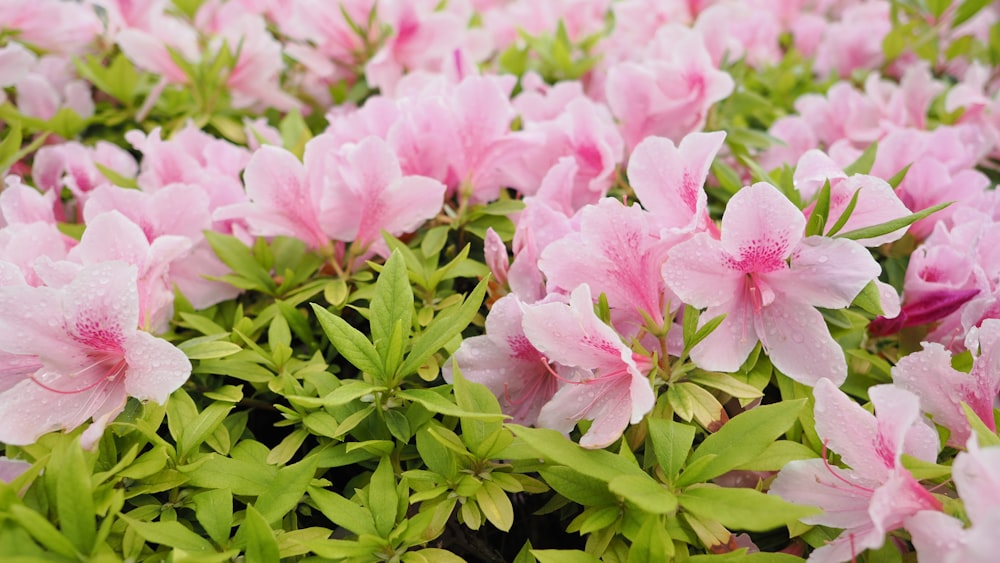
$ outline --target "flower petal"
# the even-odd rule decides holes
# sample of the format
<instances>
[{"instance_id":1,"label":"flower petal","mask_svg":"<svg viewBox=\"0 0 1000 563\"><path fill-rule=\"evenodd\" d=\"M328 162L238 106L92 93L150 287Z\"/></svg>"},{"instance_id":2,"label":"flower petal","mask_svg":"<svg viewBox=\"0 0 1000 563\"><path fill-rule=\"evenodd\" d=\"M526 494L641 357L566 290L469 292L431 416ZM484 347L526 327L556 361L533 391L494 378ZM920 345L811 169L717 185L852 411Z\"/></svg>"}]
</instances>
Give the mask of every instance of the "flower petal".
<instances>
[{"instance_id":1,"label":"flower petal","mask_svg":"<svg viewBox=\"0 0 1000 563\"><path fill-rule=\"evenodd\" d=\"M162 405L171 393L181 386L190 377L192 366L185 353L166 341L145 332L138 331L126 342L125 357L128 367L126 374L125 389L128 394L141 400L152 400Z\"/></svg>"},{"instance_id":2,"label":"flower petal","mask_svg":"<svg viewBox=\"0 0 1000 563\"><path fill-rule=\"evenodd\" d=\"M842 348L832 337L821 313L810 305L793 300L790 295L779 294L770 305L763 307L760 314L762 334L757 333L775 367L789 377L807 385L815 385L820 378L828 378L837 385L842 384L847 375L847 365Z\"/></svg>"}]
</instances>

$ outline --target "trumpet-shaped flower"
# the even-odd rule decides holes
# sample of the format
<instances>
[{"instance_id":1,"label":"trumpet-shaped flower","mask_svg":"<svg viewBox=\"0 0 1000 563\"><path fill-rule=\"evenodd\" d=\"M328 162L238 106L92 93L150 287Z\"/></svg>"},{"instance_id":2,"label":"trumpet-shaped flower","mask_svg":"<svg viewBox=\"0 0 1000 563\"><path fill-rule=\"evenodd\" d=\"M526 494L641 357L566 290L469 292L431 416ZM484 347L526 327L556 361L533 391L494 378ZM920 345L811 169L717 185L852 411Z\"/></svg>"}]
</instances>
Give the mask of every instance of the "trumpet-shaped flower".
<instances>
[{"instance_id":1,"label":"trumpet-shaped flower","mask_svg":"<svg viewBox=\"0 0 1000 563\"><path fill-rule=\"evenodd\" d=\"M871 387L868 392L876 409L874 416L837 389L828 379L821 379L815 386L815 413L817 433L852 469L833 468L825 459L792 461L783 468L771 486L770 492L790 502L819 506L824 512L816 516L804 518L802 522L844 528L839 537L810 554L809 562L816 563L847 561L864 550L881 546L887 532L901 527L908 517L925 510L941 510L940 502L928 493L900 463L903 452L929 462L935 461L938 447L937 435L920 417L918 397L906 391L889 385Z\"/></svg>"},{"instance_id":2,"label":"trumpet-shaped flower","mask_svg":"<svg viewBox=\"0 0 1000 563\"><path fill-rule=\"evenodd\" d=\"M772 185L759 183L739 191L728 204L722 219L721 241L701 232L670 250L663 272L667 286L685 302L699 308L706 307L705 320L725 314L726 318L718 328L692 350L692 359L704 369L735 372L742 364L759 340L776 368L801 383L812 384L824 376L840 384L846 377L846 363L840 345L832 338L821 314L815 307L846 308L862 289L879 274L880 268L865 248L850 240L802 236L806 221L801 212Z\"/></svg>"},{"instance_id":3,"label":"trumpet-shaped flower","mask_svg":"<svg viewBox=\"0 0 1000 563\"><path fill-rule=\"evenodd\" d=\"M966 444L971 434L971 428L961 406L964 401L988 428L995 430L993 407L1000 389L1000 350L996 349L1000 341L1000 320L988 319L981 327L970 332L966 345L971 351L982 350L975 359L971 372L967 374L955 370L951 364L951 353L940 344L925 342L922 350L903 357L892 370L894 383L920 397L922 409L933 417L934 421L950 430L949 444L956 447Z\"/></svg>"},{"instance_id":4,"label":"trumpet-shaped flower","mask_svg":"<svg viewBox=\"0 0 1000 563\"><path fill-rule=\"evenodd\" d=\"M1000 537L996 532L1000 524L1000 447L979 448L973 438L968 445L968 451L959 453L954 462L952 473L955 484L971 524L970 528L963 528L962 521L937 511L921 511L906 521L906 527L918 552L918 562L955 563L974 561L992 561L1000 548Z\"/></svg>"},{"instance_id":5,"label":"trumpet-shaped flower","mask_svg":"<svg viewBox=\"0 0 1000 563\"><path fill-rule=\"evenodd\" d=\"M602 322L594 313L590 288L585 283L574 290L568 303L548 303L525 306L523 322L524 332L531 344L548 359L568 368L566 382L539 412L537 425L569 433L580 419L594 421L581 440L579 445L589 448L604 448L619 438L629 423L638 423L652 409L655 399L651 385L641 370L649 367L648 360L635 357L612 328Z\"/></svg>"},{"instance_id":6,"label":"trumpet-shaped flower","mask_svg":"<svg viewBox=\"0 0 1000 563\"><path fill-rule=\"evenodd\" d=\"M453 356L464 376L469 380L484 384L498 397L504 412L511 415L515 424L534 424L542 407L556 392L558 381L549 370L547 361L525 336L522 326L522 304L515 294L508 294L494 304L486 320L486 334L465 339ZM446 381L451 381L450 365L443 370Z\"/></svg>"},{"instance_id":7,"label":"trumpet-shaped flower","mask_svg":"<svg viewBox=\"0 0 1000 563\"><path fill-rule=\"evenodd\" d=\"M110 421L122 411L129 396L161 403L190 376L191 365L184 353L165 341L139 330L139 300L136 268L118 260L84 266L68 284L60 288L19 285L0 287L0 367L0 373L18 375L19 381L0 393L0 442L17 445L30 444L43 434L56 429L74 429L92 417L93 423L80 438L86 447L92 446Z\"/></svg>"}]
</instances>

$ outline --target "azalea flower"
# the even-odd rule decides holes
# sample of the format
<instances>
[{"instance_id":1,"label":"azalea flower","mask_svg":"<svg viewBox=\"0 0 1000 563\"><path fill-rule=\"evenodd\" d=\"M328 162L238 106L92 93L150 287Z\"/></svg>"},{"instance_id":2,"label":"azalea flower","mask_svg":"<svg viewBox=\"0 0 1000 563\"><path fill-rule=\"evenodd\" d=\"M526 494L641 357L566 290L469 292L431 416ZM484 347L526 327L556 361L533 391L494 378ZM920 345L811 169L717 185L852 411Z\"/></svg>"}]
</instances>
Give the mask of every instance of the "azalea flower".
<instances>
[{"instance_id":1,"label":"azalea flower","mask_svg":"<svg viewBox=\"0 0 1000 563\"><path fill-rule=\"evenodd\" d=\"M706 309L703 322L723 314L727 316L718 328L692 350L691 357L703 369L732 372L739 369L759 340L776 368L793 379L811 385L824 376L839 384L846 378L847 367L841 347L831 336L822 315L815 307L846 308L864 287L880 273L880 267L864 247L850 240L802 236L806 221L801 212L772 185L759 183L739 191L729 202L722 218L721 241L706 233L700 233L670 250L663 272L667 286L686 303Z\"/></svg>"},{"instance_id":2,"label":"azalea flower","mask_svg":"<svg viewBox=\"0 0 1000 563\"><path fill-rule=\"evenodd\" d=\"M541 407L553 397L558 385L558 379L549 371L548 362L526 337L522 328L523 306L515 294L508 294L494 303L486 320L486 334L465 339L453 356L465 378L483 384L498 397L504 413L511 415L515 423L528 425L535 424ZM443 369L444 378L451 383L452 371L450 364Z\"/></svg>"},{"instance_id":3,"label":"azalea flower","mask_svg":"<svg viewBox=\"0 0 1000 563\"><path fill-rule=\"evenodd\" d=\"M953 479L971 525L966 529L960 520L937 511L921 511L907 520L906 524L921 563L956 563L974 561L992 561L1000 549L1000 536L996 533L1000 526L1000 447L979 448L974 438L969 441L967 451L959 453L954 462L952 470Z\"/></svg>"},{"instance_id":4,"label":"azalea flower","mask_svg":"<svg viewBox=\"0 0 1000 563\"><path fill-rule=\"evenodd\" d=\"M110 261L84 266L67 285L60 288L19 285L0 287L0 405L0 442L13 445L31 444L48 431L76 428L92 417L93 422L80 438L84 447L93 447L107 425L122 411L129 396L161 403L189 377L192 367L184 353L166 341L139 330L139 302L136 267L119 261Z\"/></svg>"},{"instance_id":5,"label":"azalea flower","mask_svg":"<svg viewBox=\"0 0 1000 563\"><path fill-rule=\"evenodd\" d=\"M652 366L647 358L636 357L612 328L602 322L594 313L591 291L588 285L582 284L573 291L567 303L545 303L524 307L523 330L531 344L548 359L566 368L561 376L566 381L539 413L537 425L557 430L567 435L581 419L593 420L592 425L579 442L582 447L602 449L618 439L630 422L635 425L653 408L655 398L650 382L642 373Z\"/></svg>"},{"instance_id":6,"label":"azalea flower","mask_svg":"<svg viewBox=\"0 0 1000 563\"><path fill-rule=\"evenodd\" d=\"M948 443L955 447L960 447L968 441L971 435L969 423L961 406L965 402L989 429L996 431L993 411L1000 388L1000 348L1000 320L990 319L983 323L982 327L971 331L966 343L967 348L975 352L982 349L976 356L970 373L966 374L954 369L951 363L951 353L940 344L924 341L922 350L903 357L892 370L894 383L920 397L922 409L933 417L934 422L948 428L951 432Z\"/></svg>"},{"instance_id":7,"label":"azalea flower","mask_svg":"<svg viewBox=\"0 0 1000 563\"><path fill-rule=\"evenodd\" d=\"M928 462L935 462L938 449L937 433L920 418L919 400L915 395L890 385L880 385L868 389L876 414L871 414L842 392L829 379L821 379L814 388L816 432L852 469L833 468L826 459L791 461L780 472L768 491L790 502L817 506L823 509L823 514L802 519L804 523L822 525L845 529L836 539L814 551L809 558L810 563L832 563L850 560L863 550L881 547L887 532L901 527L907 518L923 510L941 510L941 503L928 493L900 463L903 452Z\"/></svg>"}]
</instances>

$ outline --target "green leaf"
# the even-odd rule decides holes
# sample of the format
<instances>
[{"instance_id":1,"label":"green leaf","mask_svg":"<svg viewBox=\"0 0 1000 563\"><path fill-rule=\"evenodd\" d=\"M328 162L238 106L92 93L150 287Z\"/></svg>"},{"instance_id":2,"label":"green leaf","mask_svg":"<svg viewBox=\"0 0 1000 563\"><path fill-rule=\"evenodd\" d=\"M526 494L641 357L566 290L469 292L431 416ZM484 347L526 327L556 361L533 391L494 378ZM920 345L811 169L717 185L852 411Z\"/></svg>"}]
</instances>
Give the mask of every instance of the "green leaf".
<instances>
[{"instance_id":1,"label":"green leaf","mask_svg":"<svg viewBox=\"0 0 1000 563\"><path fill-rule=\"evenodd\" d=\"M884 311L882 307L879 291L875 281L874 280L869 282L855 298L852 304L873 315L883 315Z\"/></svg>"},{"instance_id":2,"label":"green leaf","mask_svg":"<svg viewBox=\"0 0 1000 563\"><path fill-rule=\"evenodd\" d=\"M976 436L981 447L985 447L1000 446L1000 436L989 429L981 418L971 409L967 403L961 402L962 408L970 424L971 429ZM994 419L996 417L994 412Z\"/></svg>"},{"instance_id":3,"label":"green leaf","mask_svg":"<svg viewBox=\"0 0 1000 563\"><path fill-rule=\"evenodd\" d=\"M991 3L990 0L965 0L958 6L951 24L952 29L956 28L973 17L985 7Z\"/></svg>"},{"instance_id":4,"label":"green leaf","mask_svg":"<svg viewBox=\"0 0 1000 563\"><path fill-rule=\"evenodd\" d=\"M378 535L373 517L370 511L336 493L316 487L309 487L308 492L310 497L319 509L331 522L348 530L357 535Z\"/></svg>"},{"instance_id":5,"label":"green leaf","mask_svg":"<svg viewBox=\"0 0 1000 563\"><path fill-rule=\"evenodd\" d=\"M199 446L210 435L215 431L234 407L234 404L225 402L213 402L200 413L194 420L190 420L184 427L178 442L178 452L182 457Z\"/></svg>"},{"instance_id":6,"label":"green leaf","mask_svg":"<svg viewBox=\"0 0 1000 563\"><path fill-rule=\"evenodd\" d=\"M774 495L768 495L752 489L740 488L727 488L708 485L688 488L678 496L678 502L683 509L694 514L720 523L727 528L754 531L765 531L793 523L802 518L820 513L820 509L814 507L792 504Z\"/></svg>"},{"instance_id":7,"label":"green leaf","mask_svg":"<svg viewBox=\"0 0 1000 563\"><path fill-rule=\"evenodd\" d=\"M474 418L488 420L503 420L507 415L492 413L485 413L466 410L453 403L435 391L430 389L409 389L396 392L397 397L418 403L429 411L450 416Z\"/></svg>"},{"instance_id":8,"label":"green leaf","mask_svg":"<svg viewBox=\"0 0 1000 563\"><path fill-rule=\"evenodd\" d=\"M541 458L573 468L582 473L608 483L619 475L636 475L647 476L633 461L604 450L588 450L571 441L555 430L539 428L529 428L513 424L506 425L516 436L529 444Z\"/></svg>"},{"instance_id":9,"label":"green leaf","mask_svg":"<svg viewBox=\"0 0 1000 563\"><path fill-rule=\"evenodd\" d=\"M674 421L655 418L647 419L649 438L652 442L654 455L668 480L674 482L677 478L691 450L696 431L694 426Z\"/></svg>"},{"instance_id":10,"label":"green leaf","mask_svg":"<svg viewBox=\"0 0 1000 563\"><path fill-rule=\"evenodd\" d=\"M933 479L938 479L951 476L952 471L952 467L929 462L904 453L901 460L903 465L913 476L916 480Z\"/></svg>"},{"instance_id":11,"label":"green leaf","mask_svg":"<svg viewBox=\"0 0 1000 563\"><path fill-rule=\"evenodd\" d=\"M951 5L953 0L926 0L928 11L936 18L940 18Z\"/></svg>"},{"instance_id":12,"label":"green leaf","mask_svg":"<svg viewBox=\"0 0 1000 563\"><path fill-rule=\"evenodd\" d=\"M126 522L137 534L149 542L190 552L207 552L214 551L212 545L206 540L177 521L170 521L148 522L136 519L124 514L120 514L119 518Z\"/></svg>"},{"instance_id":13,"label":"green leaf","mask_svg":"<svg viewBox=\"0 0 1000 563\"><path fill-rule=\"evenodd\" d=\"M601 563L601 560L583 551L577 550L563 550L549 549L545 550L531 549L531 554L537 559L538 563Z\"/></svg>"},{"instance_id":14,"label":"green leaf","mask_svg":"<svg viewBox=\"0 0 1000 563\"><path fill-rule=\"evenodd\" d=\"M688 563L802 563L803 559L790 554L765 552L747 553L745 549L740 549L730 553L711 555L695 555L685 560ZM891 541L886 543L891 545Z\"/></svg>"},{"instance_id":15,"label":"green leaf","mask_svg":"<svg viewBox=\"0 0 1000 563\"><path fill-rule=\"evenodd\" d=\"M78 560L82 558L71 542L42 515L20 504L15 504L9 507L9 512L35 540L48 550L62 555L73 560Z\"/></svg>"},{"instance_id":16,"label":"green leaf","mask_svg":"<svg viewBox=\"0 0 1000 563\"><path fill-rule=\"evenodd\" d=\"M608 482L610 491L622 497L640 509L651 514L670 514L677 510L677 498L661 484L647 475L642 476L636 475L621 475Z\"/></svg>"},{"instance_id":17,"label":"green leaf","mask_svg":"<svg viewBox=\"0 0 1000 563\"><path fill-rule=\"evenodd\" d=\"M488 277L482 280L468 296L457 310L453 312L434 319L430 326L418 337L414 341L410 352L400 368L399 375L404 376L414 373L427 359L464 330L477 314L484 298L489 279Z\"/></svg>"},{"instance_id":18,"label":"green leaf","mask_svg":"<svg viewBox=\"0 0 1000 563\"><path fill-rule=\"evenodd\" d=\"M365 335L356 329L340 317L313 303L312 307L323 330L329 340L341 355L361 371L377 376L383 376L382 362L375 348Z\"/></svg>"},{"instance_id":19,"label":"green leaf","mask_svg":"<svg viewBox=\"0 0 1000 563\"><path fill-rule=\"evenodd\" d=\"M209 536L216 544L221 546L226 544L229 538L233 522L233 498L230 489L211 489L197 494L192 497L195 507L195 517Z\"/></svg>"},{"instance_id":20,"label":"green leaf","mask_svg":"<svg viewBox=\"0 0 1000 563\"><path fill-rule=\"evenodd\" d=\"M862 188L858 188L853 194L851 199L838 219L826 234L826 236L831 237L835 235L844 227L854 211Z\"/></svg>"},{"instance_id":21,"label":"green leaf","mask_svg":"<svg viewBox=\"0 0 1000 563\"><path fill-rule=\"evenodd\" d=\"M269 274L255 259L250 249L241 241L235 237L208 230L205 234L206 238L218 257L237 274L245 278L253 284L253 288L269 293L273 292L276 288L274 281Z\"/></svg>"},{"instance_id":22,"label":"green leaf","mask_svg":"<svg viewBox=\"0 0 1000 563\"><path fill-rule=\"evenodd\" d=\"M265 464L266 452L260 458L259 463L252 463L248 461L210 454L190 465L177 467L180 471L188 476L188 481L191 486L209 489L218 488L230 488L234 495L244 495L257 496L262 494L269 489L273 480L277 474L277 467ZM237 448L243 445L242 441Z\"/></svg>"},{"instance_id":23,"label":"green leaf","mask_svg":"<svg viewBox=\"0 0 1000 563\"><path fill-rule=\"evenodd\" d=\"M372 475L367 491L369 508L374 518L375 527L380 537L387 538L395 526L399 499L397 494L396 481L391 460L387 457L383 457L380 461L378 466Z\"/></svg>"},{"instance_id":24,"label":"green leaf","mask_svg":"<svg viewBox=\"0 0 1000 563\"><path fill-rule=\"evenodd\" d=\"M877 140L865 149L865 151L851 164L844 169L845 174L849 176L856 174L869 174L874 164L878 147Z\"/></svg>"},{"instance_id":25,"label":"green leaf","mask_svg":"<svg viewBox=\"0 0 1000 563\"><path fill-rule=\"evenodd\" d=\"M17 159L16 157L20 149L23 140L22 133L22 126L20 121L15 121L9 125L8 133L0 144L0 172L5 172Z\"/></svg>"},{"instance_id":26,"label":"green leaf","mask_svg":"<svg viewBox=\"0 0 1000 563\"><path fill-rule=\"evenodd\" d=\"M551 466L540 470L540 474L548 485L561 495L583 506L595 506L614 505L618 502L616 496L610 492L607 482L582 473L577 468L562 466Z\"/></svg>"},{"instance_id":27,"label":"green leaf","mask_svg":"<svg viewBox=\"0 0 1000 563\"><path fill-rule=\"evenodd\" d=\"M953 202L946 202L925 209L921 211L908 216L892 220L873 226L861 228L838 235L838 237L845 238L852 240L861 240L873 238L887 234L901 229L907 227L913 223L926 217L937 211L949 206Z\"/></svg>"},{"instance_id":28,"label":"green leaf","mask_svg":"<svg viewBox=\"0 0 1000 563\"><path fill-rule=\"evenodd\" d=\"M96 532L93 490L90 477L93 466L87 463L78 441L64 441L61 447L54 450L46 471L54 473L57 499L57 511L60 527L63 533L73 544L80 553L89 554L93 552Z\"/></svg>"},{"instance_id":29,"label":"green leaf","mask_svg":"<svg viewBox=\"0 0 1000 563\"><path fill-rule=\"evenodd\" d=\"M412 321L414 299L403 257L399 251L393 251L379 274L375 287L375 293L371 300L369 318L373 342L385 366L385 373L391 375L395 370L396 365L388 365L399 361L390 362L387 352L394 327L401 323L404 341L409 338Z\"/></svg>"},{"instance_id":30,"label":"green leaf","mask_svg":"<svg viewBox=\"0 0 1000 563\"><path fill-rule=\"evenodd\" d=\"M831 183L828 178L824 183L819 193L808 223L806 229L806 236L822 235L830 212Z\"/></svg>"},{"instance_id":31,"label":"green leaf","mask_svg":"<svg viewBox=\"0 0 1000 563\"><path fill-rule=\"evenodd\" d=\"M899 188L898 187L905 178L911 168L913 163L910 163L886 181L893 189Z\"/></svg>"},{"instance_id":32,"label":"green leaf","mask_svg":"<svg viewBox=\"0 0 1000 563\"><path fill-rule=\"evenodd\" d=\"M255 505L260 514L268 525L275 525L287 514L295 509L304 495L312 480L317 469L317 456L311 456L299 462L279 469L268 490L259 496Z\"/></svg>"},{"instance_id":33,"label":"green leaf","mask_svg":"<svg viewBox=\"0 0 1000 563\"><path fill-rule=\"evenodd\" d=\"M245 514L245 519L240 529L247 541L245 553L245 563L268 563L280 560L278 544L274 536L274 532L264 517L252 505L248 505Z\"/></svg>"},{"instance_id":34,"label":"green leaf","mask_svg":"<svg viewBox=\"0 0 1000 563\"><path fill-rule=\"evenodd\" d=\"M762 391L727 374L716 372L699 371L695 370L685 376L688 381L698 384L703 387L707 387L720 390L735 398L757 398L763 395Z\"/></svg>"},{"instance_id":35,"label":"green leaf","mask_svg":"<svg viewBox=\"0 0 1000 563\"><path fill-rule=\"evenodd\" d=\"M504 416L502 410L494 394L484 385L466 380L462 374L456 363L453 370L453 389L458 406L465 411ZM503 424L502 419L485 420L480 418L461 418L462 437L464 442L472 451L482 458L488 457L491 452L478 450L485 445L492 445L487 443L487 438L502 428Z\"/></svg>"},{"instance_id":36,"label":"green leaf","mask_svg":"<svg viewBox=\"0 0 1000 563\"><path fill-rule=\"evenodd\" d=\"M710 479L723 474L761 454L772 443L792 426L806 403L806 399L797 399L758 407L744 412L732 418L717 432L707 437L691 456L690 463L710 455L716 456L696 473L689 470L684 472L678 481L678 486L685 486Z\"/></svg>"},{"instance_id":37,"label":"green leaf","mask_svg":"<svg viewBox=\"0 0 1000 563\"><path fill-rule=\"evenodd\" d=\"M199 339L192 339L181 343L178 347L183 351L188 358L194 360L217 359L227 357L236 354L244 349L240 346L232 342L216 341L199 341ZM215 335L208 338L225 338L225 334Z\"/></svg>"},{"instance_id":38,"label":"green leaf","mask_svg":"<svg viewBox=\"0 0 1000 563\"><path fill-rule=\"evenodd\" d=\"M502 531L509 531L514 522L513 506L505 491L492 481L484 481L475 494L477 504L489 522Z\"/></svg>"},{"instance_id":39,"label":"green leaf","mask_svg":"<svg viewBox=\"0 0 1000 563\"><path fill-rule=\"evenodd\" d=\"M634 538L629 550L628 563L664 562L671 560L675 551L672 538L660 518L656 517L646 517Z\"/></svg>"}]
</instances>

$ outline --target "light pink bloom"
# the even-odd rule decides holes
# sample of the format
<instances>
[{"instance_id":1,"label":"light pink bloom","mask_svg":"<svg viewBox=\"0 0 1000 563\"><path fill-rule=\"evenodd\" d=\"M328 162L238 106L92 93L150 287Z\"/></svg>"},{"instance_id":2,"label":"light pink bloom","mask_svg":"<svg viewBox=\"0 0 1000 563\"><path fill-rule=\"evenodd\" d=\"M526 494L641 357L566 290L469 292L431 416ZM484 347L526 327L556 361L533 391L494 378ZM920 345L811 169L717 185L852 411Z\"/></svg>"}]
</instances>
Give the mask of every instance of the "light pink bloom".
<instances>
[{"instance_id":1,"label":"light pink bloom","mask_svg":"<svg viewBox=\"0 0 1000 563\"><path fill-rule=\"evenodd\" d=\"M0 88L5 88L14 84L21 80L30 70L34 64L36 58L34 54L17 42L12 42L0 48ZM0 102L6 99L1 93L0 95Z\"/></svg>"},{"instance_id":2,"label":"light pink bloom","mask_svg":"<svg viewBox=\"0 0 1000 563\"><path fill-rule=\"evenodd\" d=\"M74 429L92 417L94 422L80 438L85 447L93 447L110 421L123 410L127 396L163 403L190 375L191 366L184 353L165 341L139 330L139 301L136 285L136 269L121 262L107 262L83 267L70 283L61 288L18 286L0 287L0 351L7 353L0 360L9 360L10 356L35 362L20 373L22 380L0 394L0 441L14 445L30 444L43 434L56 429Z\"/></svg>"},{"instance_id":3,"label":"light pink bloom","mask_svg":"<svg viewBox=\"0 0 1000 563\"><path fill-rule=\"evenodd\" d=\"M874 69L883 61L882 41L889 32L892 26L889 16L889 3L882 1L872 1L847 8L843 13L841 20L833 23L828 26L816 53L815 69L820 75L827 76L834 74L847 79L854 70Z\"/></svg>"},{"instance_id":4,"label":"light pink bloom","mask_svg":"<svg viewBox=\"0 0 1000 563\"><path fill-rule=\"evenodd\" d=\"M48 51L66 54L81 54L100 32L102 28L101 23L92 7L85 3L67 2L60 0L42 0L27 2L20 0L0 0L0 29L15 31L19 41L33 45Z\"/></svg>"},{"instance_id":5,"label":"light pink bloom","mask_svg":"<svg viewBox=\"0 0 1000 563\"><path fill-rule=\"evenodd\" d=\"M110 186L102 186L91 192L84 213L84 219L88 224L102 214L112 211L119 212L140 228L150 244L161 236L184 237L191 246L190 252L182 259L171 262L166 287L176 286L196 309L202 309L237 296L241 290L227 283L210 280L205 276L224 276L232 271L216 255L204 236L204 231L212 229L212 221L208 197L204 190L196 186L184 184L170 184L153 193L136 190L128 190Z\"/></svg>"},{"instance_id":6,"label":"light pink bloom","mask_svg":"<svg viewBox=\"0 0 1000 563\"><path fill-rule=\"evenodd\" d=\"M655 323L662 324L668 302L674 310L680 305L672 294L664 295L665 287L660 273L672 241L659 237L659 226L654 215L635 204L628 208L616 199L604 198L597 204L581 209L579 231L569 234L547 246L541 255L538 265L546 277L549 292L560 291L567 293L586 282L594 292L606 294L609 306L622 312L637 326L644 324L640 312L645 312Z\"/></svg>"},{"instance_id":7,"label":"light pink bloom","mask_svg":"<svg viewBox=\"0 0 1000 563\"><path fill-rule=\"evenodd\" d=\"M465 339L453 356L465 378L486 385L498 398L504 413L511 415L514 423L528 425L535 424L542 406L552 398L558 386L558 380L551 373L546 360L527 338L522 327L522 304L514 294L509 294L495 302L486 319L486 334ZM443 368L444 378L451 383L452 377L450 363Z\"/></svg>"},{"instance_id":8,"label":"light pink bloom","mask_svg":"<svg viewBox=\"0 0 1000 563\"><path fill-rule=\"evenodd\" d=\"M892 370L893 379L895 384L919 396L922 410L931 415L934 422L950 430L949 445L960 448L970 440L971 429L960 403L966 403L988 428L996 430L993 413L1000 387L1000 320L990 319L983 322L982 327L971 331L967 348L973 351L975 358L971 372L967 374L955 370L951 365L952 354L939 344L931 342L923 342L923 350L904 356Z\"/></svg>"},{"instance_id":9,"label":"light pink bloom","mask_svg":"<svg viewBox=\"0 0 1000 563\"><path fill-rule=\"evenodd\" d=\"M29 72L16 82L18 109L22 114L44 120L52 119L63 108L71 109L78 115L85 118L93 115L95 110L90 85L78 77L70 59L63 56L47 55L38 59Z\"/></svg>"},{"instance_id":10,"label":"light pink bloom","mask_svg":"<svg viewBox=\"0 0 1000 563\"><path fill-rule=\"evenodd\" d=\"M67 260L84 266L97 264L107 261L122 261L137 268L136 289L139 306L138 328L158 333L166 331L173 313L174 294L169 274L171 264L187 255L191 247L191 240L183 236L165 235L149 241L141 228L119 212L113 210L93 217L89 222L79 244L67 253Z\"/></svg>"},{"instance_id":11,"label":"light pink bloom","mask_svg":"<svg viewBox=\"0 0 1000 563\"><path fill-rule=\"evenodd\" d=\"M70 142L42 147L35 155L32 166L32 177L38 187L56 194L60 194L64 187L70 189L79 204L85 206L89 193L100 186L111 186L111 181L97 168L98 164L126 178L134 178L138 172L138 165L135 160L128 152L109 142L98 141L94 147L88 147L76 142Z\"/></svg>"},{"instance_id":12,"label":"light pink bloom","mask_svg":"<svg viewBox=\"0 0 1000 563\"><path fill-rule=\"evenodd\" d=\"M704 187L712 162L722 146L725 136L724 132L692 133L684 137L677 146L669 139L658 137L648 137L638 144L630 157L627 171L629 183L643 207L649 211L662 228L674 234L687 234L703 228L715 229L708 215L707 198Z\"/></svg>"},{"instance_id":13,"label":"light pink bloom","mask_svg":"<svg viewBox=\"0 0 1000 563\"><path fill-rule=\"evenodd\" d=\"M924 489L900 463L901 455L905 453L929 462L935 462L938 448L937 433L920 419L918 398L908 392L889 385L870 387L869 394L875 407L875 416L868 412L824 378L815 385L815 402L816 432L852 469L831 467L825 459L792 461L783 468L771 486L770 492L790 502L818 506L825 511L820 515L803 518L803 522L845 529L838 538L811 553L809 561L813 563L830 563L848 561L864 550L882 546L887 532L902 527L905 519L922 510L941 510L941 504Z\"/></svg>"},{"instance_id":14,"label":"light pink bloom","mask_svg":"<svg viewBox=\"0 0 1000 563\"><path fill-rule=\"evenodd\" d=\"M846 376L846 364L841 347L830 335L822 316L814 307L846 308L866 284L878 276L880 268L865 248L850 240L802 236L806 221L801 212L774 187L763 182L738 191L729 202L722 218L721 241L704 232L672 248L663 272L667 286L685 302L699 308L708 308L702 316L703 322L722 314L727 315L722 324L692 351L692 358L699 366L709 370L734 371L741 366L758 341L762 343L774 365L786 375L806 384L812 384L824 376L840 384Z\"/></svg>"},{"instance_id":15,"label":"light pink bloom","mask_svg":"<svg viewBox=\"0 0 1000 563\"><path fill-rule=\"evenodd\" d=\"M590 288L585 284L573 290L568 303L548 303L524 306L523 330L531 344L549 360L569 368L564 371L567 381L540 411L537 426L552 428L568 435L579 420L586 419L594 421L580 441L581 446L589 448L604 448L619 438L629 423L638 423L652 409L655 399L652 388L643 371L651 367L648 360L634 355L612 328L601 322L594 313Z\"/></svg>"},{"instance_id":16,"label":"light pink bloom","mask_svg":"<svg viewBox=\"0 0 1000 563\"><path fill-rule=\"evenodd\" d=\"M546 295L544 279L538 264L541 255L547 246L574 231L569 217L546 201L535 197L525 198L526 207L517 218L517 227L512 246L514 257L508 271L508 279L511 290L524 302L531 303L541 300Z\"/></svg>"},{"instance_id":17,"label":"light pink bloom","mask_svg":"<svg viewBox=\"0 0 1000 563\"><path fill-rule=\"evenodd\" d=\"M702 35L696 31L678 25L668 25L659 32L647 49L647 57L641 62L624 62L612 66L608 72L604 95L612 112L620 121L627 147L633 148L645 137L655 135L667 137L677 142L687 134L702 129L711 105L727 97L733 90L733 80L728 74L717 69L705 47Z\"/></svg>"},{"instance_id":18,"label":"light pink bloom","mask_svg":"<svg viewBox=\"0 0 1000 563\"><path fill-rule=\"evenodd\" d=\"M841 232L873 226L910 215L910 211L903 203L892 188L884 179L872 175L856 174L848 177L830 157L816 149L811 149L799 159L794 176L795 186L806 201L812 199L827 180L831 183L829 215L827 219L827 229L839 220L856 192L858 196L854 208ZM873 247L899 240L908 230L904 228L876 237L857 240L864 246ZM807 217L811 217L814 206L807 208Z\"/></svg>"},{"instance_id":19,"label":"light pink bloom","mask_svg":"<svg viewBox=\"0 0 1000 563\"><path fill-rule=\"evenodd\" d=\"M248 195L251 201L222 208L215 215L216 219L245 218L252 234L263 236L285 235L298 237L314 248L326 246L331 240L356 241L364 248L378 240L383 229L397 235L411 231L438 213L442 206L445 186L433 179L420 176L403 176L397 158L381 138L369 136L356 145L334 147L331 136L321 135L308 142L303 164L287 150L271 146L261 147L252 158L245 175Z\"/></svg>"},{"instance_id":20,"label":"light pink bloom","mask_svg":"<svg viewBox=\"0 0 1000 563\"><path fill-rule=\"evenodd\" d=\"M968 450L957 455L952 468L952 476L971 525L967 528L957 519L938 511L922 511L906 520L906 528L910 532L920 563L958 563L993 560L1000 549L1000 536L996 533L1000 526L1000 447L979 448L974 439L968 443Z\"/></svg>"}]
</instances>

